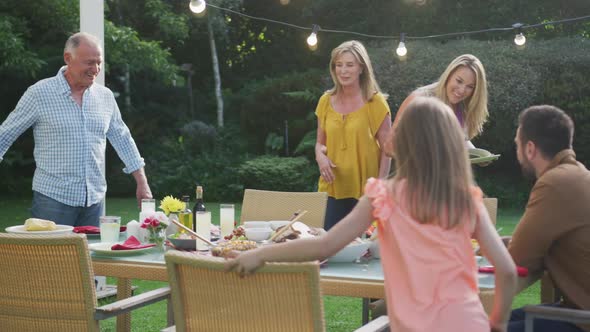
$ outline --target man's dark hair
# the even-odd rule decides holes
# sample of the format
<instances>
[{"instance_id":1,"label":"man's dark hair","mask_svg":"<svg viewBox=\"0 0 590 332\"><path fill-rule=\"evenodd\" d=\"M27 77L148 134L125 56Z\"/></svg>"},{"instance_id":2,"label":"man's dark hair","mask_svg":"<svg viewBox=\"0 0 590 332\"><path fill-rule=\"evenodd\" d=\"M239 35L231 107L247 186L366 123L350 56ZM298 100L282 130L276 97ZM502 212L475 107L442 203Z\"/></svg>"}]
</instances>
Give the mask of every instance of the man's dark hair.
<instances>
[{"instance_id":1,"label":"man's dark hair","mask_svg":"<svg viewBox=\"0 0 590 332\"><path fill-rule=\"evenodd\" d=\"M529 141L532 141L546 158L552 159L556 154L565 149L571 149L573 140L574 126L572 119L563 111L555 106L544 105L530 107L521 112L518 118L520 142L524 144Z\"/></svg>"}]
</instances>

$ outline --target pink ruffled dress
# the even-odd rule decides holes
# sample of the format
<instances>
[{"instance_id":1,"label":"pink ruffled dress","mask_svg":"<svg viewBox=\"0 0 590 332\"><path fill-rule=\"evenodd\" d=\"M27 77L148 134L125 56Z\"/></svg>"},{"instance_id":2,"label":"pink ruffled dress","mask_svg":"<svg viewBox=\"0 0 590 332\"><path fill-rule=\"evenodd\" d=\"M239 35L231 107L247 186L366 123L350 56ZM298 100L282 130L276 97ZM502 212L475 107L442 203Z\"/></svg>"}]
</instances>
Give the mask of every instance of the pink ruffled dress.
<instances>
[{"instance_id":1,"label":"pink ruffled dress","mask_svg":"<svg viewBox=\"0 0 590 332\"><path fill-rule=\"evenodd\" d=\"M370 178L365 187L365 195L371 199L373 208L373 215L378 221L378 232L381 258L385 279L385 288L388 314L392 331L450 331L490 332L489 321L478 296L477 267L470 240L473 226L468 220L451 229L444 229L434 224L421 224L411 217L405 205L406 182L402 180L392 194L389 182ZM482 201L482 194L478 187L473 189L474 199Z\"/></svg>"}]
</instances>

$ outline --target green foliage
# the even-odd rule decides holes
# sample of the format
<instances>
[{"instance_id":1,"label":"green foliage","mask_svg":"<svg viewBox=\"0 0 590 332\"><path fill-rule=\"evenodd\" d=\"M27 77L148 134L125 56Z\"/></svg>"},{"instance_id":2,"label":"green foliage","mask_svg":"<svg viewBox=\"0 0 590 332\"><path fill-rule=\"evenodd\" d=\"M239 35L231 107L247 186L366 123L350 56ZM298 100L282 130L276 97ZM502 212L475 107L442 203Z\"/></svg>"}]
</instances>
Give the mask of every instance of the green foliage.
<instances>
[{"instance_id":1,"label":"green foliage","mask_svg":"<svg viewBox=\"0 0 590 332\"><path fill-rule=\"evenodd\" d=\"M503 208L511 208L524 209L528 200L530 192L532 188L532 183L524 178L520 173L520 167L514 166L518 173L516 174L510 174L516 172L505 171L501 172L490 170L486 168L474 167L474 174L477 184L482 190L485 196L497 198Z\"/></svg>"},{"instance_id":2,"label":"green foliage","mask_svg":"<svg viewBox=\"0 0 590 332\"><path fill-rule=\"evenodd\" d=\"M303 157L279 157L267 155L255 158L244 163L238 168L238 174L241 182L244 188L283 191L314 191L317 177L314 173L315 168L311 166L308 160Z\"/></svg>"},{"instance_id":3,"label":"green foliage","mask_svg":"<svg viewBox=\"0 0 590 332\"><path fill-rule=\"evenodd\" d=\"M239 135L235 128L227 127L220 131L215 132L213 137L208 136L211 132L198 135L190 132L190 128L198 130L204 128L200 125L184 126L182 131L184 139L180 140L173 136L161 138L161 143L155 146L147 147L145 154L150 156L146 161L147 174L154 195L158 197L169 194L180 196L194 193L196 183L203 185L207 200L218 201L234 201L240 199L244 188L238 180L237 168L246 157L244 143L238 139Z\"/></svg>"},{"instance_id":4,"label":"green foliage","mask_svg":"<svg viewBox=\"0 0 590 332\"><path fill-rule=\"evenodd\" d=\"M293 148L309 130L315 126L315 120L308 119L308 114L315 109L315 105L324 90L328 87L322 80L323 71L315 70L310 70L305 72L289 74L274 78L268 78L248 83L232 97L230 104L239 110L242 130L254 144L253 148L258 152L262 152L268 132L283 132L285 120L289 122L289 151Z\"/></svg>"},{"instance_id":5,"label":"green foliage","mask_svg":"<svg viewBox=\"0 0 590 332\"><path fill-rule=\"evenodd\" d=\"M45 63L44 61L38 58L38 55L26 48L24 39L21 33L17 32L14 26L14 18L2 15L0 15L0 71L9 70L19 71L33 77Z\"/></svg>"},{"instance_id":6,"label":"green foliage","mask_svg":"<svg viewBox=\"0 0 590 332\"><path fill-rule=\"evenodd\" d=\"M316 132L317 131L313 130L305 134L305 135L297 146L293 154L296 155L302 155L306 156L310 160L315 160L315 156Z\"/></svg>"},{"instance_id":7,"label":"green foliage","mask_svg":"<svg viewBox=\"0 0 590 332\"><path fill-rule=\"evenodd\" d=\"M148 71L158 75L160 80L167 84L171 84L176 80L181 79L178 76L179 67L172 62L170 51L162 49L159 42L155 41L146 41L141 39L136 31L128 27L119 27L110 22L105 21L105 48L109 50L108 56L113 65L120 64L129 65L130 70L134 73Z\"/></svg>"},{"instance_id":8,"label":"green foliage","mask_svg":"<svg viewBox=\"0 0 590 332\"><path fill-rule=\"evenodd\" d=\"M280 153L284 146L284 140L283 136L281 136L273 132L272 132L267 135L267 137L265 143L266 152L267 154L271 154Z\"/></svg>"},{"instance_id":9,"label":"green foliage","mask_svg":"<svg viewBox=\"0 0 590 332\"><path fill-rule=\"evenodd\" d=\"M146 14L157 22L157 33L166 39L181 43L188 38L189 33L188 16L175 14L170 4L160 0L149 0L145 2L145 6Z\"/></svg>"}]
</instances>

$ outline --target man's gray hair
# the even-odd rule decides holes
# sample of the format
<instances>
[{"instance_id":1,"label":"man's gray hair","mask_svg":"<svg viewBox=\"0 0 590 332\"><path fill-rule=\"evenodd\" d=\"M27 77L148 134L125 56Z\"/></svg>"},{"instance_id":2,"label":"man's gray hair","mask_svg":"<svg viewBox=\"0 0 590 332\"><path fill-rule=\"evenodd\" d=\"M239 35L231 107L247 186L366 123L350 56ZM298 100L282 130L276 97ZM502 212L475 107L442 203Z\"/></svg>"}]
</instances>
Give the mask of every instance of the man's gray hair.
<instances>
[{"instance_id":1,"label":"man's gray hair","mask_svg":"<svg viewBox=\"0 0 590 332\"><path fill-rule=\"evenodd\" d=\"M75 54L75 50L79 47L82 41L86 41L87 42L95 45L101 48L101 41L95 36L91 34L84 32L79 32L70 36L66 42L64 49L64 53L70 53L73 55Z\"/></svg>"}]
</instances>

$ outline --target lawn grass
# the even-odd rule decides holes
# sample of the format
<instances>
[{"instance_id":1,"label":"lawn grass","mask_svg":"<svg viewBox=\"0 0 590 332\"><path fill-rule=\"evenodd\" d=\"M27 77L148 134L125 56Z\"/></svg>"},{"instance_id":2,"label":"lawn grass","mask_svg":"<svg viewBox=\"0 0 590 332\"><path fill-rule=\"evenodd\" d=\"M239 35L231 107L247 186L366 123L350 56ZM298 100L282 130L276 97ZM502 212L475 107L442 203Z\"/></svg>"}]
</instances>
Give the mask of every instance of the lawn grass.
<instances>
[{"instance_id":1,"label":"lawn grass","mask_svg":"<svg viewBox=\"0 0 590 332\"><path fill-rule=\"evenodd\" d=\"M361 299L329 296L324 296L325 317L327 331L351 331L361 326ZM166 303L160 302L132 312L132 331L142 332L147 331L158 331L166 325ZM15 225L22 224L29 215L30 199L24 199L2 198L0 202L1 217L0 222L0 229ZM139 218L139 212L135 199L112 198L107 200L106 209L107 215L120 215L123 223ZM498 211L497 227L502 228L501 235L511 235L523 212L515 209L504 209L500 207ZM538 283L519 294L514 300L513 308L527 304L539 303L540 288ZM150 281L134 280L133 285L138 286L137 293L141 293L164 286L167 283ZM219 216L219 203L206 203L207 209L212 212L212 222L218 224ZM101 322L101 331L115 331L115 318ZM236 220L240 215L241 205L236 203ZM113 278L108 278L108 284L117 284Z\"/></svg>"}]
</instances>

